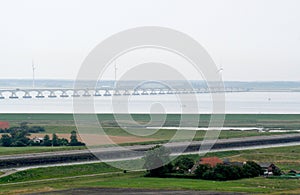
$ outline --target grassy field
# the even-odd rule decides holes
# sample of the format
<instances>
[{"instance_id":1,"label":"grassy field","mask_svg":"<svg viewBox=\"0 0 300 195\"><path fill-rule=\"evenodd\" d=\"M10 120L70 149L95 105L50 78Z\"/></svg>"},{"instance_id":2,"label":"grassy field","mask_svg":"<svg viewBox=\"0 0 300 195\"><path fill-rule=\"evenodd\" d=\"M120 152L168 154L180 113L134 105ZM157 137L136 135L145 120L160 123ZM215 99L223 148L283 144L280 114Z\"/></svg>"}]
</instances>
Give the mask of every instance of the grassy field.
<instances>
[{"instance_id":1,"label":"grassy field","mask_svg":"<svg viewBox=\"0 0 300 195\"><path fill-rule=\"evenodd\" d=\"M79 177L53 181L42 181L31 183L22 183L17 185L1 186L0 191L1 194L16 194L36 192L59 190L74 188L95 188L99 187L106 188L127 188L150 189L160 189L183 190L211 191L216 192L216 191L237 192L273 194L299 194L300 190L300 184L297 180L275 179L255 178L232 181L221 182L192 179L164 178L145 178L141 172L135 173L121 173L98 176L94 176L78 178Z\"/></svg>"},{"instance_id":2,"label":"grassy field","mask_svg":"<svg viewBox=\"0 0 300 195\"><path fill-rule=\"evenodd\" d=\"M277 114L230 114L226 116L224 126L231 127L258 127L273 128L296 129L300 129L300 115L288 114L289 115ZM29 125L36 125L44 127L46 130L45 134L50 134L54 133L61 134L70 134L71 131L76 129L76 128L72 114L0 114L0 121L9 121L12 126L17 126L20 122L25 121L29 122ZM150 138L152 141L140 141L137 143L122 143L122 145L147 144L156 144L165 142L171 139L176 134L177 130L160 130L156 132L153 131L148 129L140 129L130 128L132 125L130 121L122 121L123 124L127 126L130 131L130 133L119 127L115 120L114 115L110 114L99 114L98 117L104 129L105 134L112 136ZM24 153L28 153L74 149L71 147L56 147L52 148L46 147L6 148L0 147L0 155ZM242 137L267 135L280 134L286 134L284 133L277 133L259 132L254 130L252 131L221 131L219 138L224 139ZM165 123L165 126L178 126L181 116L176 114L169 114ZM183 140L189 138L191 134L195 134L194 140L202 140L205 135L205 131L188 131L180 138ZM150 121L150 116L145 114L135 114L131 116L140 124L146 124ZM199 115L199 127L206 127L208 124L210 119L210 115L205 114L203 115ZM148 134L152 131L154 133L147 136L136 136L140 134Z\"/></svg>"},{"instance_id":3,"label":"grassy field","mask_svg":"<svg viewBox=\"0 0 300 195\"><path fill-rule=\"evenodd\" d=\"M60 167L38 168L35 169L18 172L9 176L0 178L0 183L20 182L25 181L32 181L45 179L54 178L59 178L76 176L83 175L94 174L105 173L121 171L121 170L108 165L104 163L94 163L96 164L76 165Z\"/></svg>"},{"instance_id":4,"label":"grassy field","mask_svg":"<svg viewBox=\"0 0 300 195\"><path fill-rule=\"evenodd\" d=\"M10 194L36 192L44 191L59 190L74 188L92 188L96 187L113 188L130 188L153 189L191 190L210 191L245 192L250 193L281 194L300 194L300 182L295 179L269 179L261 177L248 179L244 179L233 181L210 181L195 179L163 178L151 178L143 177L144 171L123 173L119 170L103 163L95 163L97 164L80 165L76 165L61 167L53 167L28 170L15 173L11 175L0 178L0 194ZM282 147L256 150L236 151L209 153L205 156L217 156L223 159L227 158L231 160L245 161L250 160L254 160L260 162L273 162L283 170L287 171L291 169L300 170L300 146L295 146L291 147ZM131 161L124 161L125 164L130 164L134 167L136 163L141 163L140 159ZM199 155L189 155L195 159L199 159ZM110 173L106 174L100 175L103 173Z\"/></svg>"},{"instance_id":5,"label":"grassy field","mask_svg":"<svg viewBox=\"0 0 300 195\"><path fill-rule=\"evenodd\" d=\"M237 126L248 127L285 128L288 129L300 129L300 115L296 114L227 114L225 120L224 126L237 127ZM75 128L73 116L72 114L0 114L0 121L9 121L13 125L14 125L22 121L26 121L35 124L46 124L55 126L58 125L61 127L61 125L73 126ZM99 120L103 126L108 127L117 126L114 115L110 114L98 114ZM181 117L181 115L175 114L168 114L167 119L165 125L167 126L178 125ZM145 124L150 121L150 116L146 114L132 114L131 117L141 124ZM208 125L211 115L205 114L201 114L199 117L199 126L204 127ZM125 125L127 121L123 121ZM162 118L161 116L156 118ZM128 120L128 126L130 123ZM121 117L123 115L118 115ZM85 115L81 115L84 117Z\"/></svg>"},{"instance_id":6,"label":"grassy field","mask_svg":"<svg viewBox=\"0 0 300 195\"><path fill-rule=\"evenodd\" d=\"M85 147L83 146L66 146L52 147L34 146L29 146L27 147L1 147L0 150L0 155L8 155L17 154L32 153L47 152L51 152L67 150L78 150L85 149Z\"/></svg>"}]
</instances>

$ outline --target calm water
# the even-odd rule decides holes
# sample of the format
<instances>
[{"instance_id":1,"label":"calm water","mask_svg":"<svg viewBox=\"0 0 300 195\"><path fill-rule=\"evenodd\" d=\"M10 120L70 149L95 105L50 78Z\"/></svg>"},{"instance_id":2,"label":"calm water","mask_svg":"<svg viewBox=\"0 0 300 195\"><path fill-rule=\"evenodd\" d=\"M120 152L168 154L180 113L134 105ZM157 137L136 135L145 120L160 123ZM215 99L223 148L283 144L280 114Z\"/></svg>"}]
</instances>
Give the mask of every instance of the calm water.
<instances>
[{"instance_id":1,"label":"calm water","mask_svg":"<svg viewBox=\"0 0 300 195\"><path fill-rule=\"evenodd\" d=\"M300 92L245 92L241 93L226 93L225 112L228 113L287 113L300 114ZM128 111L132 113L139 113L160 112L162 111L170 113L180 113L183 108L195 107L197 105L193 102L188 100L182 103L179 103L177 97L174 95L156 95L154 96L131 96L128 100L124 101L124 98L116 97L113 99L114 107L112 103L112 97L95 97L94 102L95 111L98 113L126 112L126 111L118 109L128 107ZM51 99L47 98L41 99L7 99L0 100L0 112L3 113L73 113L73 98L61 98ZM197 94L199 113L211 113L212 109L212 102L209 94ZM83 99L79 102L84 108L88 102ZM185 95L187 100L190 95Z\"/></svg>"}]
</instances>

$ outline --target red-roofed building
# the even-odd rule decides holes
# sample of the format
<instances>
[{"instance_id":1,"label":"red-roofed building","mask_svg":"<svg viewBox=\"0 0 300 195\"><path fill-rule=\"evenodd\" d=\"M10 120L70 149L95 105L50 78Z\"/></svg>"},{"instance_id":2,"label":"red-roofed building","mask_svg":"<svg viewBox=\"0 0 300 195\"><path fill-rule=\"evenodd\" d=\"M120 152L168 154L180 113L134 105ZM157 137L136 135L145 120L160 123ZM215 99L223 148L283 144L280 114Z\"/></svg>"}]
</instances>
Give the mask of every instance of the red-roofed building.
<instances>
[{"instance_id":1,"label":"red-roofed building","mask_svg":"<svg viewBox=\"0 0 300 195\"><path fill-rule=\"evenodd\" d=\"M204 158L201 158L199 162L199 164L203 164L204 166L204 164L209 165L212 167L214 167L218 164L223 164L223 161L217 157L208 157Z\"/></svg>"},{"instance_id":2,"label":"red-roofed building","mask_svg":"<svg viewBox=\"0 0 300 195\"><path fill-rule=\"evenodd\" d=\"M4 121L0 121L0 129L8 129L10 127L9 122Z\"/></svg>"},{"instance_id":3,"label":"red-roofed building","mask_svg":"<svg viewBox=\"0 0 300 195\"><path fill-rule=\"evenodd\" d=\"M200 164L205 165L205 164L207 165L211 165L209 166L214 167L218 164L223 164L223 162L220 158L216 157L204 157L206 158L201 158L193 167L191 170L191 172L194 172L196 169Z\"/></svg>"}]
</instances>

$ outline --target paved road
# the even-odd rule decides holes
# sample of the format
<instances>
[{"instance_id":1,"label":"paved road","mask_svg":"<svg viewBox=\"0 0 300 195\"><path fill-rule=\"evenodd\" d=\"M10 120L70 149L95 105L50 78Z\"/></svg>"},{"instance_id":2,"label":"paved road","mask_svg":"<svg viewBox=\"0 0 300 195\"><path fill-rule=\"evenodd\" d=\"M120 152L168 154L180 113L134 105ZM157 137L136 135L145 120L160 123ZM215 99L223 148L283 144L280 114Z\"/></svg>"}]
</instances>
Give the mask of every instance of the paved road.
<instances>
[{"instance_id":1,"label":"paved road","mask_svg":"<svg viewBox=\"0 0 300 195\"><path fill-rule=\"evenodd\" d=\"M42 153L28 154L8 155L0 156L0 162L17 162L28 161L28 164L6 167L0 168L3 170L13 169L21 170L40 167L59 166L69 165L76 164L83 164L101 162L95 158L92 160L87 160L80 162L71 159L71 161L61 162L51 160L53 158L73 158L82 155L91 155L91 151L92 152L98 155L96 156L101 156L102 162L115 161L134 159L141 158L146 150L147 150L155 145L136 145L134 146L128 146L121 148L117 147L101 148L94 149L90 150L76 150L68 151L48 152ZM300 134L288 134L286 135L258 136L253 137L241 138L223 139L216 142L210 152L224 151L253 149L275 147L281 146L285 146L300 145ZM184 153L188 154L192 154L199 153L199 149L202 143L203 145L207 144L206 142L199 141L190 143L184 142L169 143L165 145L171 150L173 154L181 153L182 149L186 147ZM127 150L137 151L137 153L130 155L126 155ZM41 164L39 160L45 161ZM32 163L36 161L36 164ZM50 159L48 162L47 159Z\"/></svg>"}]
</instances>

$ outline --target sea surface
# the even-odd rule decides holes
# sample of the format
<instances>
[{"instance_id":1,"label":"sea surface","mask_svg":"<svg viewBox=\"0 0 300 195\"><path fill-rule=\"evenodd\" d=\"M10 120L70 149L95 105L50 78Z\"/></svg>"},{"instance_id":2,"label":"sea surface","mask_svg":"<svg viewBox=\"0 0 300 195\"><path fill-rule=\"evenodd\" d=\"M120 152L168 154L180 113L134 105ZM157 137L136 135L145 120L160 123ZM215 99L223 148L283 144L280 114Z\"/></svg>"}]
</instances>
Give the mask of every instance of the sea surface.
<instances>
[{"instance_id":1,"label":"sea surface","mask_svg":"<svg viewBox=\"0 0 300 195\"><path fill-rule=\"evenodd\" d=\"M21 98L17 99L10 99L6 97L5 99L0 99L0 113L73 113L74 111L81 111L78 107L83 108L93 106L93 112L100 113L181 113L189 110L196 111L198 113L213 113L212 109L214 104L210 94L203 94L189 95L187 94L178 96L174 95L156 95L119 97L107 97L103 96L84 99L85 98L80 98L73 101L73 97L63 98L55 98L51 99L46 97L41 99L34 98L30 99L25 99ZM225 93L225 102L221 101L221 105L224 104L224 113L228 114L232 113L265 114L300 114L300 92L236 92L232 93ZM92 112L88 108L85 112ZM197 101L194 100L196 96Z\"/></svg>"}]
</instances>

